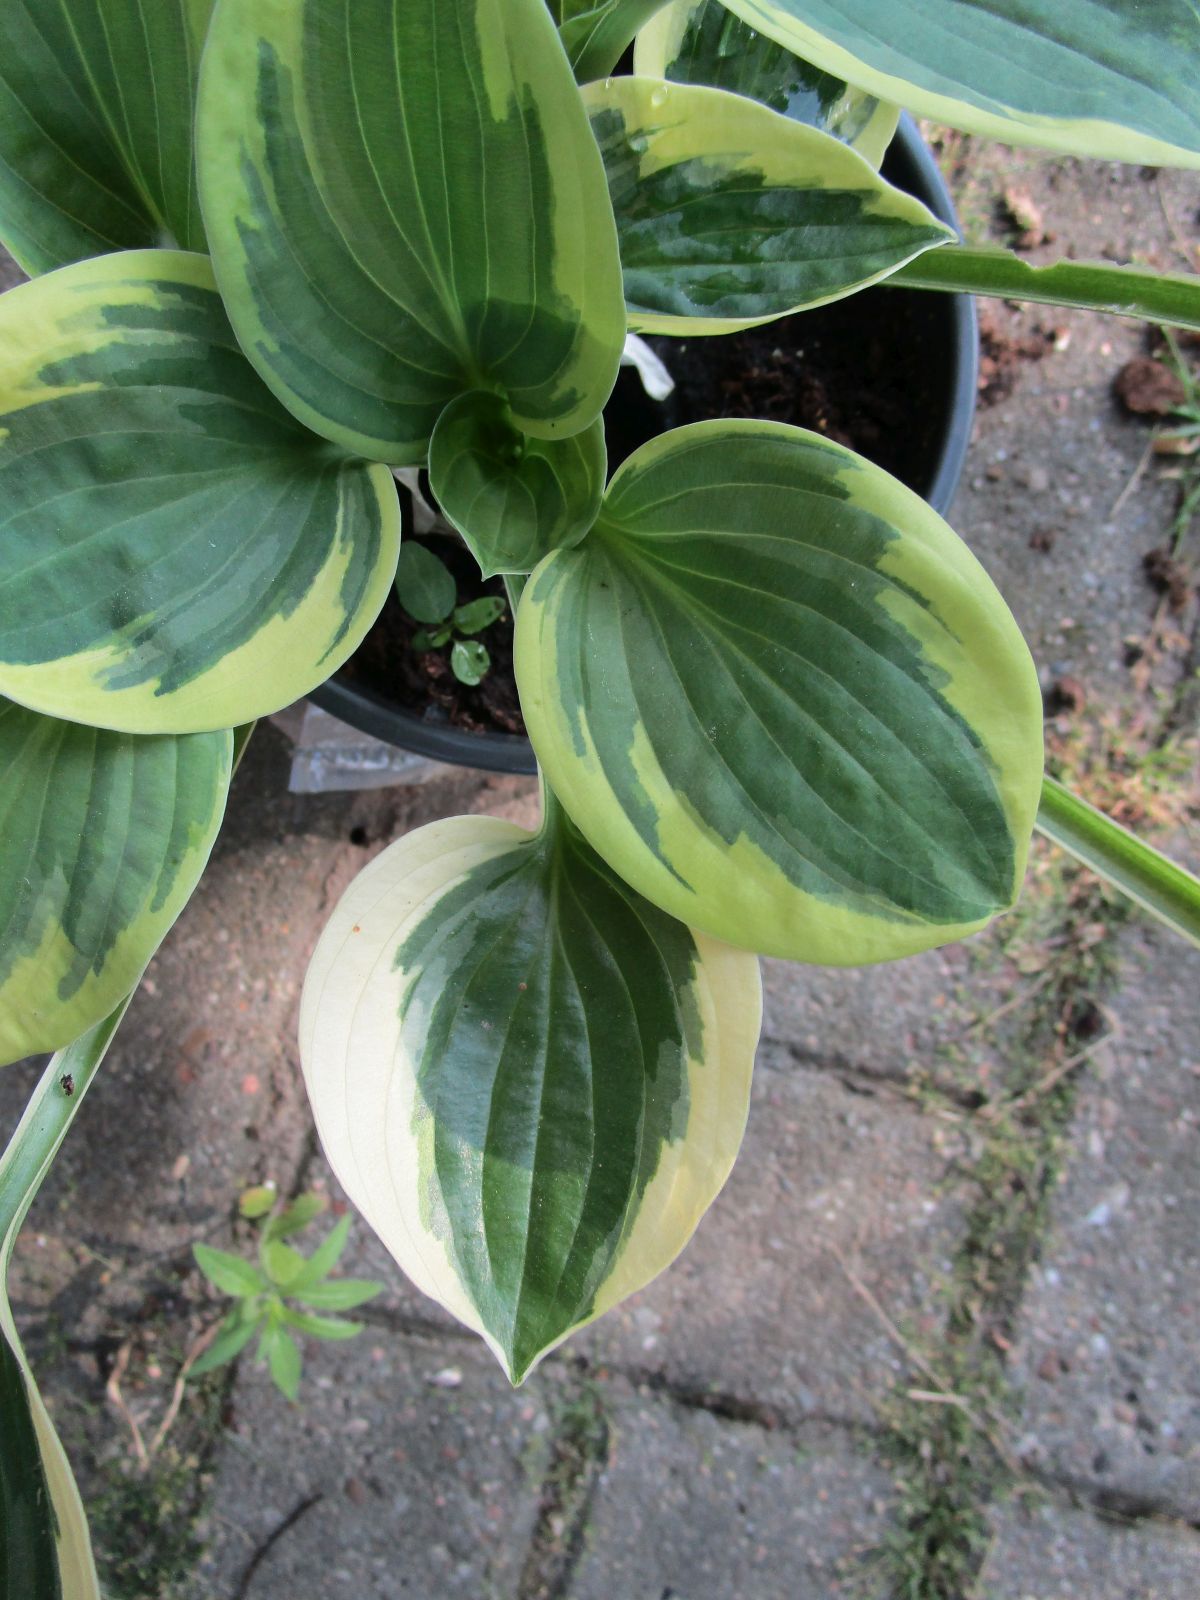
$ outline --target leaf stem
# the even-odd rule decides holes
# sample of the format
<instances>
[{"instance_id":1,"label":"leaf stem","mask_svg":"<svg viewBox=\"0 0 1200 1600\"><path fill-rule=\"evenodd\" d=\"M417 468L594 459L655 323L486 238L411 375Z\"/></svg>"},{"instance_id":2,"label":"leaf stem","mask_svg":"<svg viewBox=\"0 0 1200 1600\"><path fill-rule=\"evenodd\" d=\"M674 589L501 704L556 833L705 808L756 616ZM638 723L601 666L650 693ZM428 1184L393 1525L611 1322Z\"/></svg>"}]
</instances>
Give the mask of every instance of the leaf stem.
<instances>
[{"instance_id":1,"label":"leaf stem","mask_svg":"<svg viewBox=\"0 0 1200 1600\"><path fill-rule=\"evenodd\" d=\"M888 277L887 285L952 292L963 292L1075 307L1150 320L1200 330L1200 276L1158 274L1136 268L1064 260L1038 267L1009 250L948 245L927 252Z\"/></svg>"},{"instance_id":2,"label":"leaf stem","mask_svg":"<svg viewBox=\"0 0 1200 1600\"><path fill-rule=\"evenodd\" d=\"M4 1267L11 1244L75 1116L132 998L132 992L109 1016L51 1058L0 1161L0 1272ZM70 1080L70 1093L64 1086L64 1080Z\"/></svg>"},{"instance_id":3,"label":"leaf stem","mask_svg":"<svg viewBox=\"0 0 1200 1600\"><path fill-rule=\"evenodd\" d=\"M1186 939L1200 945L1200 880L1071 792L1058 781L1046 775L1036 824L1038 830Z\"/></svg>"}]
</instances>

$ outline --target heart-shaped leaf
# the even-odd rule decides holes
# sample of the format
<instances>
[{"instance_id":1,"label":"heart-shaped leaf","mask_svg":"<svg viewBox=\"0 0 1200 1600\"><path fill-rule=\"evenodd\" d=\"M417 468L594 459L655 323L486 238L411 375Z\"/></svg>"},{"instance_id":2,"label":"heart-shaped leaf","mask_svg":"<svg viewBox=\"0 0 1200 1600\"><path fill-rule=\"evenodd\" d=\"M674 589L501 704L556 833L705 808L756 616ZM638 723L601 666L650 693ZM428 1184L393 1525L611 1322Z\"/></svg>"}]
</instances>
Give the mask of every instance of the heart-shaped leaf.
<instances>
[{"instance_id":1,"label":"heart-shaped leaf","mask_svg":"<svg viewBox=\"0 0 1200 1600\"><path fill-rule=\"evenodd\" d=\"M45 713L136 732L185 732L228 727L267 714L306 694L346 660L364 636L386 598L398 552L400 507L387 470L345 456L295 423L238 352L205 257L149 250L110 255L61 269L0 296L0 693Z\"/></svg>"},{"instance_id":2,"label":"heart-shaped leaf","mask_svg":"<svg viewBox=\"0 0 1200 1600\"><path fill-rule=\"evenodd\" d=\"M648 1282L680 1251L731 1169L746 1117L761 998L756 961L693 932L643 901L558 816L536 838L498 818L474 817L438 822L408 835L375 859L347 890L321 937L304 987L300 1048L308 1090L326 1153L341 1182L414 1283L485 1338L515 1382L568 1333Z\"/></svg>"},{"instance_id":3,"label":"heart-shaped leaf","mask_svg":"<svg viewBox=\"0 0 1200 1600\"><path fill-rule=\"evenodd\" d=\"M877 169L899 123L899 109L797 57L769 36L746 25L719 0L669 0L638 33L634 55L634 73L639 76L718 88L753 98L792 119L820 129L851 145Z\"/></svg>"},{"instance_id":4,"label":"heart-shaped leaf","mask_svg":"<svg viewBox=\"0 0 1200 1600\"><path fill-rule=\"evenodd\" d=\"M473 391L460 397L445 409L435 428L429 450L429 483L444 512L466 541L486 578L499 573L528 573L551 550L577 544L593 525L603 495L607 458L603 421L599 420L569 438L542 441L524 434L512 424L506 404L496 395Z\"/></svg>"},{"instance_id":5,"label":"heart-shaped leaf","mask_svg":"<svg viewBox=\"0 0 1200 1600\"><path fill-rule=\"evenodd\" d=\"M644 333L725 333L836 299L878 281L918 255L956 237L921 202L886 183L862 157L830 135L790 120L749 99L722 90L636 78L614 78L582 90L606 169L618 228L630 327Z\"/></svg>"},{"instance_id":6,"label":"heart-shaped leaf","mask_svg":"<svg viewBox=\"0 0 1200 1600\"><path fill-rule=\"evenodd\" d=\"M168 245L203 251L205 240L194 185L192 137L196 74L213 0L0 0L0 239L28 272L35 274L109 251Z\"/></svg>"},{"instance_id":7,"label":"heart-shaped leaf","mask_svg":"<svg viewBox=\"0 0 1200 1600\"><path fill-rule=\"evenodd\" d=\"M224 0L213 19L201 77L197 158L210 243L233 324L249 357L293 412L316 431L369 457L399 465L421 462L440 410L461 391L486 387L503 393L523 430L547 439L573 434L597 417L614 383L625 331L615 233L601 169L571 73L543 0L298 0L292 4Z\"/></svg>"},{"instance_id":8,"label":"heart-shaped leaf","mask_svg":"<svg viewBox=\"0 0 1200 1600\"><path fill-rule=\"evenodd\" d=\"M723 0L739 18L824 69L921 115L1008 142L1068 151L1084 156L1167 165L1200 167L1200 18L1193 0L1002 0L791 0Z\"/></svg>"},{"instance_id":9,"label":"heart-shaped leaf","mask_svg":"<svg viewBox=\"0 0 1200 1600\"><path fill-rule=\"evenodd\" d=\"M0 1063L65 1045L103 1018L130 989L195 888L222 819L231 770L232 736L228 731L182 736L140 737L59 721L0 701Z\"/></svg>"},{"instance_id":10,"label":"heart-shaped leaf","mask_svg":"<svg viewBox=\"0 0 1200 1600\"><path fill-rule=\"evenodd\" d=\"M778 424L730 421L697 424L662 436L632 455L614 476L597 526L582 546L550 556L531 577L518 609L514 663L528 732L551 785L591 843L641 894L691 925L759 952L834 965L889 959L963 936L1012 903L1018 890L1041 787L1041 701L1034 666L1006 605L966 546L924 502L875 466L817 435Z\"/></svg>"}]
</instances>

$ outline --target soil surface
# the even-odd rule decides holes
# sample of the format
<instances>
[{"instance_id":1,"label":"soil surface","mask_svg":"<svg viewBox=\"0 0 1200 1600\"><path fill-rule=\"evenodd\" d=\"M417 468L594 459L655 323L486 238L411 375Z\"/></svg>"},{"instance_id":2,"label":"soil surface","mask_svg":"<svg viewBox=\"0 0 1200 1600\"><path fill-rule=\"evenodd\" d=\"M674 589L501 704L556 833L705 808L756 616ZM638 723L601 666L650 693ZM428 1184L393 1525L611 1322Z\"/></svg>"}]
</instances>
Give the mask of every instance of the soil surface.
<instances>
[{"instance_id":1,"label":"soil surface","mask_svg":"<svg viewBox=\"0 0 1200 1600\"><path fill-rule=\"evenodd\" d=\"M358 650L338 676L370 690L427 721L440 721L471 732L485 731L524 734L513 668L513 618L508 610L477 637L488 651L492 667L477 686L466 685L456 678L450 666L451 645L420 652L412 647L413 636L426 625L413 620L404 610L392 588L382 612ZM477 564L460 541L440 535L407 535L435 553L452 573L458 586L457 606L484 596L505 596L503 579L482 580Z\"/></svg>"},{"instance_id":2,"label":"soil surface","mask_svg":"<svg viewBox=\"0 0 1200 1600\"><path fill-rule=\"evenodd\" d=\"M681 340L662 338L648 340L676 379L678 422L728 417L759 418L806 427L859 452L922 494L934 479L945 420L943 393L945 375L941 358L947 336L947 305L938 297L905 290L878 289L729 336Z\"/></svg>"}]
</instances>

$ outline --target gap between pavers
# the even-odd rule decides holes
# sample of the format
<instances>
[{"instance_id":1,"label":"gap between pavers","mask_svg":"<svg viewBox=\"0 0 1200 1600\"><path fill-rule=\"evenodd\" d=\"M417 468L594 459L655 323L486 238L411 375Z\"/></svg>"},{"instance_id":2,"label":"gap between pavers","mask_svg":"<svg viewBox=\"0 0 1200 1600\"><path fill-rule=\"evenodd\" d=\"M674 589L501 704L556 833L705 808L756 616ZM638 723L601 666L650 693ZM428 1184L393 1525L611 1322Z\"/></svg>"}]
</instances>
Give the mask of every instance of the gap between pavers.
<instances>
[{"instance_id":1,"label":"gap between pavers","mask_svg":"<svg viewBox=\"0 0 1200 1600\"><path fill-rule=\"evenodd\" d=\"M351 1343L321 1346L306 1367L298 1408L287 1403L260 1371L243 1361L231 1397L232 1421L216 1450L214 1495L198 1531L209 1547L184 1595L189 1600L244 1594L246 1600L397 1600L512 1600L535 1524L551 1435L555 1377L537 1373L516 1392L483 1347L446 1349L440 1342L367 1333Z\"/></svg>"},{"instance_id":2,"label":"gap between pavers","mask_svg":"<svg viewBox=\"0 0 1200 1600\"><path fill-rule=\"evenodd\" d=\"M583 1551L563 1600L764 1600L832 1600L842 1595L874 1600L869 1553L892 1529L893 1484L887 1466L873 1457L871 1440L815 1423L790 1431L776 1431L720 1417L614 1381L597 1388L608 1426L608 1456L583 1519Z\"/></svg>"},{"instance_id":3,"label":"gap between pavers","mask_svg":"<svg viewBox=\"0 0 1200 1600\"><path fill-rule=\"evenodd\" d=\"M1010 1502L992 1511L994 1540L978 1585L980 1600L1195 1600L1200 1591L1200 1537L1192 1530L1155 1521L1126 1525L1097 1517L1084 1510L1046 1503L1026 1510Z\"/></svg>"},{"instance_id":4,"label":"gap between pavers","mask_svg":"<svg viewBox=\"0 0 1200 1600\"><path fill-rule=\"evenodd\" d=\"M1024 1393L1022 1454L1031 1466L1120 1509L1152 1508L1200 1522L1200 1231L1200 952L1156 927L1140 923L1121 934L1121 987L1107 1004L1117 1035L1097 1053L1081 1089L1062 1186L1054 1201L1051 1231L1024 1300L1011 1372Z\"/></svg>"},{"instance_id":5,"label":"gap between pavers","mask_svg":"<svg viewBox=\"0 0 1200 1600\"><path fill-rule=\"evenodd\" d=\"M585 1355L594 1368L613 1367L660 1382L682 1393L722 1394L781 1419L828 1418L869 1424L905 1366L904 1356L851 1279L866 1286L889 1317L926 1337L940 1326L942 1311L934 1285L949 1270L962 1224L962 1197L950 1174L955 1135L934 1119L921 1116L893 1091L856 1092L829 1074L815 1073L780 1060L769 1048L760 1054L746 1139L728 1184L678 1260L662 1277L569 1342L568 1352Z\"/></svg>"}]
</instances>

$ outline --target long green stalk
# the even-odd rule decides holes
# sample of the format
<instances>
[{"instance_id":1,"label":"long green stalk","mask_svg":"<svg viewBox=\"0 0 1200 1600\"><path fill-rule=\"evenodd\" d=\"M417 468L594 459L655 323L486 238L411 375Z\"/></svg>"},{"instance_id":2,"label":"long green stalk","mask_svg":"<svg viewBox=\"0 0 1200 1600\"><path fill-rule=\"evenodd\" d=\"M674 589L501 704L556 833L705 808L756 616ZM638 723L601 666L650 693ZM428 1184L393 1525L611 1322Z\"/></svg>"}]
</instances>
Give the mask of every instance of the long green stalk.
<instances>
[{"instance_id":1,"label":"long green stalk","mask_svg":"<svg viewBox=\"0 0 1200 1600\"><path fill-rule=\"evenodd\" d=\"M1200 945L1200 880L1088 804L1056 780L1046 776L1036 826L1044 834L1182 936Z\"/></svg>"},{"instance_id":2,"label":"long green stalk","mask_svg":"<svg viewBox=\"0 0 1200 1600\"><path fill-rule=\"evenodd\" d=\"M888 284L923 289L962 292L1090 309L1200 330L1200 276L1162 275L1135 268L1065 260L1038 267L1010 251L949 245L928 252L901 268L887 280Z\"/></svg>"},{"instance_id":3,"label":"long green stalk","mask_svg":"<svg viewBox=\"0 0 1200 1600\"><path fill-rule=\"evenodd\" d=\"M51 1058L0 1161L0 1595L15 1600L100 1600L86 1519L70 1467L35 1384L19 1340L8 1301L7 1275L16 1236L129 1005L129 996L108 1017Z\"/></svg>"}]
</instances>

